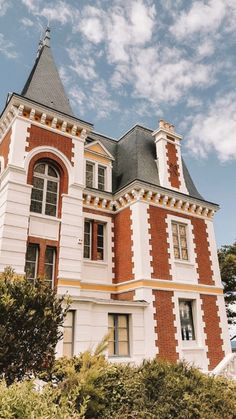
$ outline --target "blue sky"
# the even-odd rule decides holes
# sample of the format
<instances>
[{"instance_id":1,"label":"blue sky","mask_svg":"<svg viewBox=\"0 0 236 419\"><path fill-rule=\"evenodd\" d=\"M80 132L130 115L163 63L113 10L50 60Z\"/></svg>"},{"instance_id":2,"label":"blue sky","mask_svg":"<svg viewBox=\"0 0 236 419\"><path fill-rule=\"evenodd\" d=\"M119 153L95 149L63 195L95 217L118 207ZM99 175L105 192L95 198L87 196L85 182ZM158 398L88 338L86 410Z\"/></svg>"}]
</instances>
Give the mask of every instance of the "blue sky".
<instances>
[{"instance_id":1,"label":"blue sky","mask_svg":"<svg viewBox=\"0 0 236 419\"><path fill-rule=\"evenodd\" d=\"M215 218L217 245L232 243L236 238L236 91L235 87L236 69L236 0L207 0L203 1L165 0L101 0L87 1L77 0L63 1L27 0L0 0L0 105L3 109L8 91L20 92L33 65L39 39L45 26L50 23L52 39L51 43L55 59L76 116L93 123L96 131L118 138L134 124L139 123L153 129L157 128L158 120L162 118L174 124L177 132L183 136L182 152L192 176L201 194L208 200L220 204L221 209Z\"/></svg>"}]
</instances>

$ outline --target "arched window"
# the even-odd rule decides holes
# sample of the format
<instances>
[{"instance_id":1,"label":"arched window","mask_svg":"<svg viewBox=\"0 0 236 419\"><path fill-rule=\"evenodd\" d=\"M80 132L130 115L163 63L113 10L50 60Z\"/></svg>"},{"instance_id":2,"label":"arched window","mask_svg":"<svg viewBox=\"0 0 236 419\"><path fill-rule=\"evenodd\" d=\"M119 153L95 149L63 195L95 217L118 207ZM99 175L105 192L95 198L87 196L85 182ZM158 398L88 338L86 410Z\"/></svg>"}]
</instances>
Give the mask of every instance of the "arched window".
<instances>
[{"instance_id":1,"label":"arched window","mask_svg":"<svg viewBox=\"0 0 236 419\"><path fill-rule=\"evenodd\" d=\"M42 162L35 165L33 175L33 186L31 198L31 202L30 211L47 215L52 216L57 216L58 197L59 187L59 183L60 179L57 170L52 165L47 163Z\"/></svg>"}]
</instances>

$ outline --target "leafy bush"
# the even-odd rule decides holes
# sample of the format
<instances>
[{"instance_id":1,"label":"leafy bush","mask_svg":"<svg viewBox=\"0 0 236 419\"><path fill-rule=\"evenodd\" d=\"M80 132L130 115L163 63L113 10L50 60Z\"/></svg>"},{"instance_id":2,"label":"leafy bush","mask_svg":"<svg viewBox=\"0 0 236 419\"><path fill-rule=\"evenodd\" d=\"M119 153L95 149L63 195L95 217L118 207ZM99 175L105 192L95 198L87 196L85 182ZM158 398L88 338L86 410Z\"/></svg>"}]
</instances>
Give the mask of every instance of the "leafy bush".
<instances>
[{"instance_id":1,"label":"leafy bush","mask_svg":"<svg viewBox=\"0 0 236 419\"><path fill-rule=\"evenodd\" d=\"M187 419L232 419L236 417L236 384L225 379L210 377L203 374L198 370L184 363L174 364L162 361L146 361L140 366L121 365L108 363L103 356L87 352L71 359L61 359L55 363L53 371L53 381L57 382L58 388L69 394L75 385L81 389L77 396L77 407L79 408L83 400L87 400L87 409L85 415L85 419L94 419L98 418L107 419L159 419Z\"/></svg>"},{"instance_id":2,"label":"leafy bush","mask_svg":"<svg viewBox=\"0 0 236 419\"><path fill-rule=\"evenodd\" d=\"M34 389L31 382L16 383L7 388L3 382L0 386L0 419L17 418L38 419L47 418L114 419L232 419L236 418L236 384L225 379L210 377L184 363L174 364L155 360L143 362L141 366L122 365L109 363L102 354L106 343L106 339L96 348L94 355L87 351L72 359L62 358L55 362L52 370L41 377L48 382L41 393L37 393Z\"/></svg>"},{"instance_id":3,"label":"leafy bush","mask_svg":"<svg viewBox=\"0 0 236 419\"><path fill-rule=\"evenodd\" d=\"M14 272L9 266L0 276L0 378L5 378L7 383L10 384L15 380L21 380L27 375L38 373L40 371L49 369L54 361L55 347L62 334L60 328L63 324L65 312L67 311L63 309L63 298L59 298L53 290L49 288L43 280L35 280L35 283L14 274Z\"/></svg>"}]
</instances>

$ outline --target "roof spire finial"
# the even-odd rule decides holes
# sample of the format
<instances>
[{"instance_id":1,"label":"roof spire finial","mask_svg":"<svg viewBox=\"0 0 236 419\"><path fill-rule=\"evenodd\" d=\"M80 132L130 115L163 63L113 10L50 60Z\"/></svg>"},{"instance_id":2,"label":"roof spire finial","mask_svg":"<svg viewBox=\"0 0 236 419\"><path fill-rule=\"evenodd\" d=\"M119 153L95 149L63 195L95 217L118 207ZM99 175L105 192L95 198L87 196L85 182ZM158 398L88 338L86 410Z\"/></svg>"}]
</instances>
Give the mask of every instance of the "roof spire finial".
<instances>
[{"instance_id":1,"label":"roof spire finial","mask_svg":"<svg viewBox=\"0 0 236 419\"><path fill-rule=\"evenodd\" d=\"M44 37L43 42L43 46L47 46L50 47L50 30L49 26L47 26Z\"/></svg>"}]
</instances>

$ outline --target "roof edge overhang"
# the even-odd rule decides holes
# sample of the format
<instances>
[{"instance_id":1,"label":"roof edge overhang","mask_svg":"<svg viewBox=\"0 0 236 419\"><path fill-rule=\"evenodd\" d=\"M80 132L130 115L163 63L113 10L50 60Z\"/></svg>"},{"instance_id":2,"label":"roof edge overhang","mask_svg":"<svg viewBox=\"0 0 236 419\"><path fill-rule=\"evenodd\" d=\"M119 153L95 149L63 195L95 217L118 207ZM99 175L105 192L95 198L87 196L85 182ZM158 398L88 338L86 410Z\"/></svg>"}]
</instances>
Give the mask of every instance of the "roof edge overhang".
<instances>
[{"instance_id":1,"label":"roof edge overhang","mask_svg":"<svg viewBox=\"0 0 236 419\"><path fill-rule=\"evenodd\" d=\"M204 205L209 207L215 211L217 211L221 208L218 204L202 199L170 189L160 186L153 184L150 182L145 182L141 180L137 179L135 179L115 191L114 193L114 197L118 197L119 195L123 195L126 191L136 187L138 188L142 188L146 187L146 189L151 189L156 192L162 193L163 195L166 191L166 193L174 198L180 199L182 196L182 198L187 200L191 200L191 202L198 204L204 204Z\"/></svg>"},{"instance_id":2,"label":"roof edge overhang","mask_svg":"<svg viewBox=\"0 0 236 419\"><path fill-rule=\"evenodd\" d=\"M56 116L60 119L66 120L70 123L73 124L77 124L81 127L86 129L90 133L93 129L93 124L88 122L72 116L59 111L38 102L31 99L29 99L21 95L14 92L13 92L9 98L0 116L0 120L1 119L5 112L12 106L20 104L27 106L31 105L31 107L35 107L38 110L42 112L49 111L47 112L53 114Z\"/></svg>"}]
</instances>

